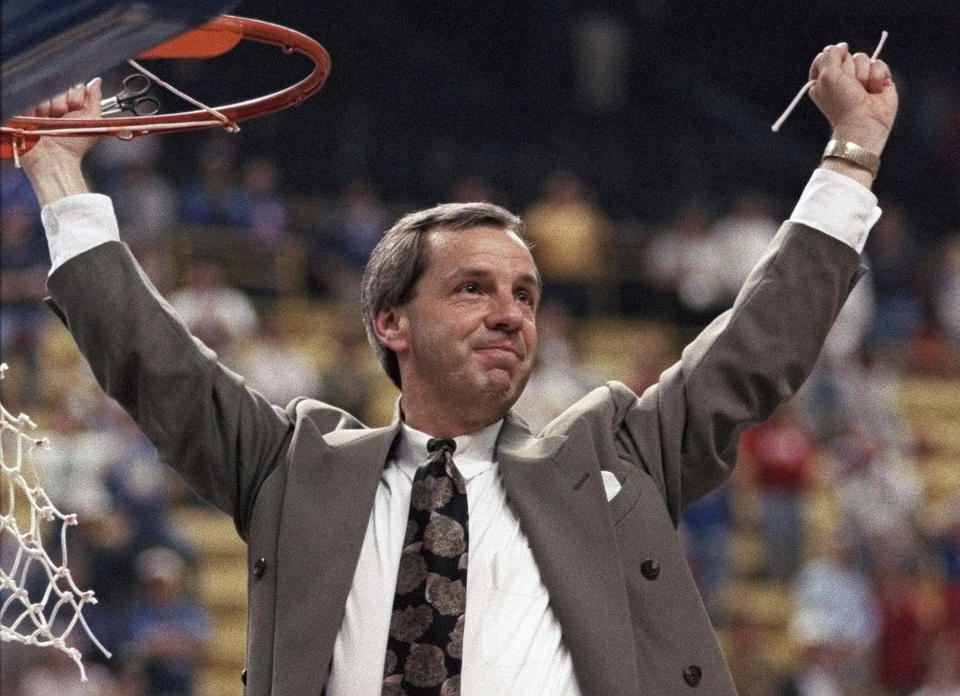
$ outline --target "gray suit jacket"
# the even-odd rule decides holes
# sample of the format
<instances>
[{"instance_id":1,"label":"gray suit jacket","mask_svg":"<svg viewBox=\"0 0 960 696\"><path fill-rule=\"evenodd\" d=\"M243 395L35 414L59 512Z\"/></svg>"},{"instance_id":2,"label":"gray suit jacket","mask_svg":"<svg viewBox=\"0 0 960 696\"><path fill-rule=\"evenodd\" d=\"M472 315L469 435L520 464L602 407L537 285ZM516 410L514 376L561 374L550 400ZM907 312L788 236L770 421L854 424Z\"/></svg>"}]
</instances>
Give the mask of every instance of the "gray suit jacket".
<instances>
[{"instance_id":1,"label":"gray suit jacket","mask_svg":"<svg viewBox=\"0 0 960 696\"><path fill-rule=\"evenodd\" d=\"M723 482L735 462L738 435L794 393L811 370L829 328L860 272L858 255L842 243L803 226L786 223L731 308L685 348L682 359L640 398L620 383L610 383L591 392L538 435L531 434L519 418L509 414L497 443L497 457L508 499L526 533L585 696L735 694L731 679L678 542L676 527L683 508ZM380 474L401 424L370 430L346 412L313 400L296 400L285 408L270 405L195 340L151 286L123 244L109 242L72 259L49 278L52 299L104 389L126 408L158 449L161 459L177 469L200 495L232 516L249 549L247 695L303 696L322 692ZM602 470L613 471L623 486L609 503L602 487Z\"/></svg>"}]
</instances>

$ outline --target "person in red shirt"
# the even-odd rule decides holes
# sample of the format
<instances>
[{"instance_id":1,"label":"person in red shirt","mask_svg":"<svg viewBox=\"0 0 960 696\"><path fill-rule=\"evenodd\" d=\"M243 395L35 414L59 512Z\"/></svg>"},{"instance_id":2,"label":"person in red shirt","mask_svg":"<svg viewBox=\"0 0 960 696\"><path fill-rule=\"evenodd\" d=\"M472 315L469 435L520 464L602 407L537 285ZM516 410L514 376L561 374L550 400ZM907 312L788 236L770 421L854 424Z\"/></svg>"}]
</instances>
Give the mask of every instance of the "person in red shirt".
<instances>
[{"instance_id":1,"label":"person in red shirt","mask_svg":"<svg viewBox=\"0 0 960 696\"><path fill-rule=\"evenodd\" d=\"M812 468L818 454L818 449L812 434L797 419L789 402L780 406L768 421L746 431L741 440L740 451L741 462L757 487L761 511L761 531L764 542L764 557L763 574L767 579L785 581L792 577L802 563L805 538L805 517L806 497L812 477Z\"/></svg>"}]
</instances>

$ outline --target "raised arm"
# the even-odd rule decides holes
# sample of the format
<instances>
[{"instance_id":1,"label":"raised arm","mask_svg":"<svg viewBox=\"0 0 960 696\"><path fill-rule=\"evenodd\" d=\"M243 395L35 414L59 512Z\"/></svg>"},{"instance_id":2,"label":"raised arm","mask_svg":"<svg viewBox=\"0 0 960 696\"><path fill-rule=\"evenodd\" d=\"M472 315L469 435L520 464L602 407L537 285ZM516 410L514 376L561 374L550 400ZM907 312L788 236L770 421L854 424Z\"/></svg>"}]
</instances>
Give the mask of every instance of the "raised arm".
<instances>
[{"instance_id":1,"label":"raised arm","mask_svg":"<svg viewBox=\"0 0 960 696\"><path fill-rule=\"evenodd\" d=\"M129 413L157 448L160 459L180 472L198 494L234 517L243 535L260 485L282 459L293 430L294 412L273 406L245 384L242 378L220 365L215 354L194 338L145 276L127 247L120 242L111 202L106 196L90 193L81 170L81 162L94 139L44 137L20 159L40 201L53 267L47 285L52 301L102 388ZM39 105L33 113L40 116L91 118L100 114L100 82L95 80Z\"/></svg>"},{"instance_id":2,"label":"raised arm","mask_svg":"<svg viewBox=\"0 0 960 696\"><path fill-rule=\"evenodd\" d=\"M868 189L874 179L876 162L851 147L825 157L821 168L814 173L799 203L745 283L731 309L720 316L685 348L682 359L662 376L658 384L636 401L623 398L624 424L630 436L621 439L624 456L637 455L659 483L676 520L680 510L722 482L735 462L739 436L746 428L767 418L779 404L793 396L811 372L830 328L862 270L859 255L870 227L879 215L875 197ZM812 97L832 126L832 140L850 143L880 158L897 111L897 97L888 66L863 54L850 55L845 43L825 48L811 63Z\"/></svg>"}]
</instances>

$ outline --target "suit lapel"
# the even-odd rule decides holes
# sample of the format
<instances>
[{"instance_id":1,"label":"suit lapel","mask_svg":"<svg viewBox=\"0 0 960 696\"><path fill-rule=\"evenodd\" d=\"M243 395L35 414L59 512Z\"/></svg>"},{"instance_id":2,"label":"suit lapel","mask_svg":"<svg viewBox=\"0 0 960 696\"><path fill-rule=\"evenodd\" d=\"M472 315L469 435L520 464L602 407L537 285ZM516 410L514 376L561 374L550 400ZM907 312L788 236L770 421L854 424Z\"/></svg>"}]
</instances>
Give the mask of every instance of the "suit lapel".
<instances>
[{"instance_id":1,"label":"suit lapel","mask_svg":"<svg viewBox=\"0 0 960 696\"><path fill-rule=\"evenodd\" d=\"M508 500L528 538L542 578L571 653L582 693L624 696L638 683L629 610L614 535L603 505L602 484L598 473L590 471L566 437L534 438L514 416L508 415L498 439L497 457ZM275 645L274 688L278 696L296 693L303 684L324 684L380 476L400 427L399 419L382 429L333 431L325 436L308 426L296 435L278 544L277 631Z\"/></svg>"},{"instance_id":2,"label":"suit lapel","mask_svg":"<svg viewBox=\"0 0 960 696\"><path fill-rule=\"evenodd\" d=\"M587 464L592 457L580 456L574 442L565 437L534 438L511 414L501 430L497 451L499 467L510 505L516 514L527 537L572 657L582 692L617 696L630 693L638 683L629 608L613 530L606 512L599 471L591 471Z\"/></svg>"},{"instance_id":3,"label":"suit lapel","mask_svg":"<svg viewBox=\"0 0 960 696\"><path fill-rule=\"evenodd\" d=\"M274 678L275 694L293 694L304 684L316 684L319 694L325 681L336 636L342 622L345 607L381 473L400 426L398 419L391 427L368 430L337 430L322 436L318 431L305 428L292 448L297 454L291 464L278 545L277 627Z\"/></svg>"}]
</instances>

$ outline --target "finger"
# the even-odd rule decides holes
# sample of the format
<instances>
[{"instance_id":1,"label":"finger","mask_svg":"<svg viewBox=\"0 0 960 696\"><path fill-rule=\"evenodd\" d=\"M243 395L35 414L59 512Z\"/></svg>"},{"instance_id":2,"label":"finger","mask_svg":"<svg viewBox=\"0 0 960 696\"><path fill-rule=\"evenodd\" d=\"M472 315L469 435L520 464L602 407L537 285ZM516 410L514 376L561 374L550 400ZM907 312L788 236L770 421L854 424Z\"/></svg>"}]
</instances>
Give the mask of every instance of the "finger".
<instances>
[{"instance_id":1,"label":"finger","mask_svg":"<svg viewBox=\"0 0 960 696\"><path fill-rule=\"evenodd\" d=\"M814 59L811 64L808 77L809 80L816 80L819 76L822 70L822 64L824 60L824 52L820 52Z\"/></svg>"},{"instance_id":2,"label":"finger","mask_svg":"<svg viewBox=\"0 0 960 696\"><path fill-rule=\"evenodd\" d=\"M24 115L30 116L43 117L49 117L51 106L50 100L46 100L35 106L30 112Z\"/></svg>"},{"instance_id":3,"label":"finger","mask_svg":"<svg viewBox=\"0 0 960 696\"><path fill-rule=\"evenodd\" d=\"M864 53L856 53L850 58L854 66L854 73L858 81L865 86L868 84L870 76L870 67L871 59Z\"/></svg>"},{"instance_id":4,"label":"finger","mask_svg":"<svg viewBox=\"0 0 960 696\"><path fill-rule=\"evenodd\" d=\"M816 79L825 72L841 69L843 61L848 57L848 46L844 41L838 44L826 46L813 62L818 68L815 74L812 65L811 70L810 79Z\"/></svg>"},{"instance_id":5,"label":"finger","mask_svg":"<svg viewBox=\"0 0 960 696\"><path fill-rule=\"evenodd\" d=\"M841 71L845 74L851 77L856 77L856 63L851 55L847 55L842 61L840 67Z\"/></svg>"},{"instance_id":6,"label":"finger","mask_svg":"<svg viewBox=\"0 0 960 696\"><path fill-rule=\"evenodd\" d=\"M102 96L102 81L100 77L94 77L86 86L86 101L84 105L84 109L89 112L94 114L99 115Z\"/></svg>"},{"instance_id":7,"label":"finger","mask_svg":"<svg viewBox=\"0 0 960 696\"><path fill-rule=\"evenodd\" d=\"M880 60L872 60L870 64L869 78L866 84L867 90L872 94L876 94L882 92L885 86L892 81L892 75L886 63Z\"/></svg>"},{"instance_id":8,"label":"finger","mask_svg":"<svg viewBox=\"0 0 960 696\"><path fill-rule=\"evenodd\" d=\"M85 104L86 86L81 83L68 89L66 93L66 103L67 113L81 109Z\"/></svg>"},{"instance_id":9,"label":"finger","mask_svg":"<svg viewBox=\"0 0 960 696\"><path fill-rule=\"evenodd\" d=\"M68 110L67 97L67 93L64 92L50 99L49 117L59 117L64 115Z\"/></svg>"}]
</instances>

